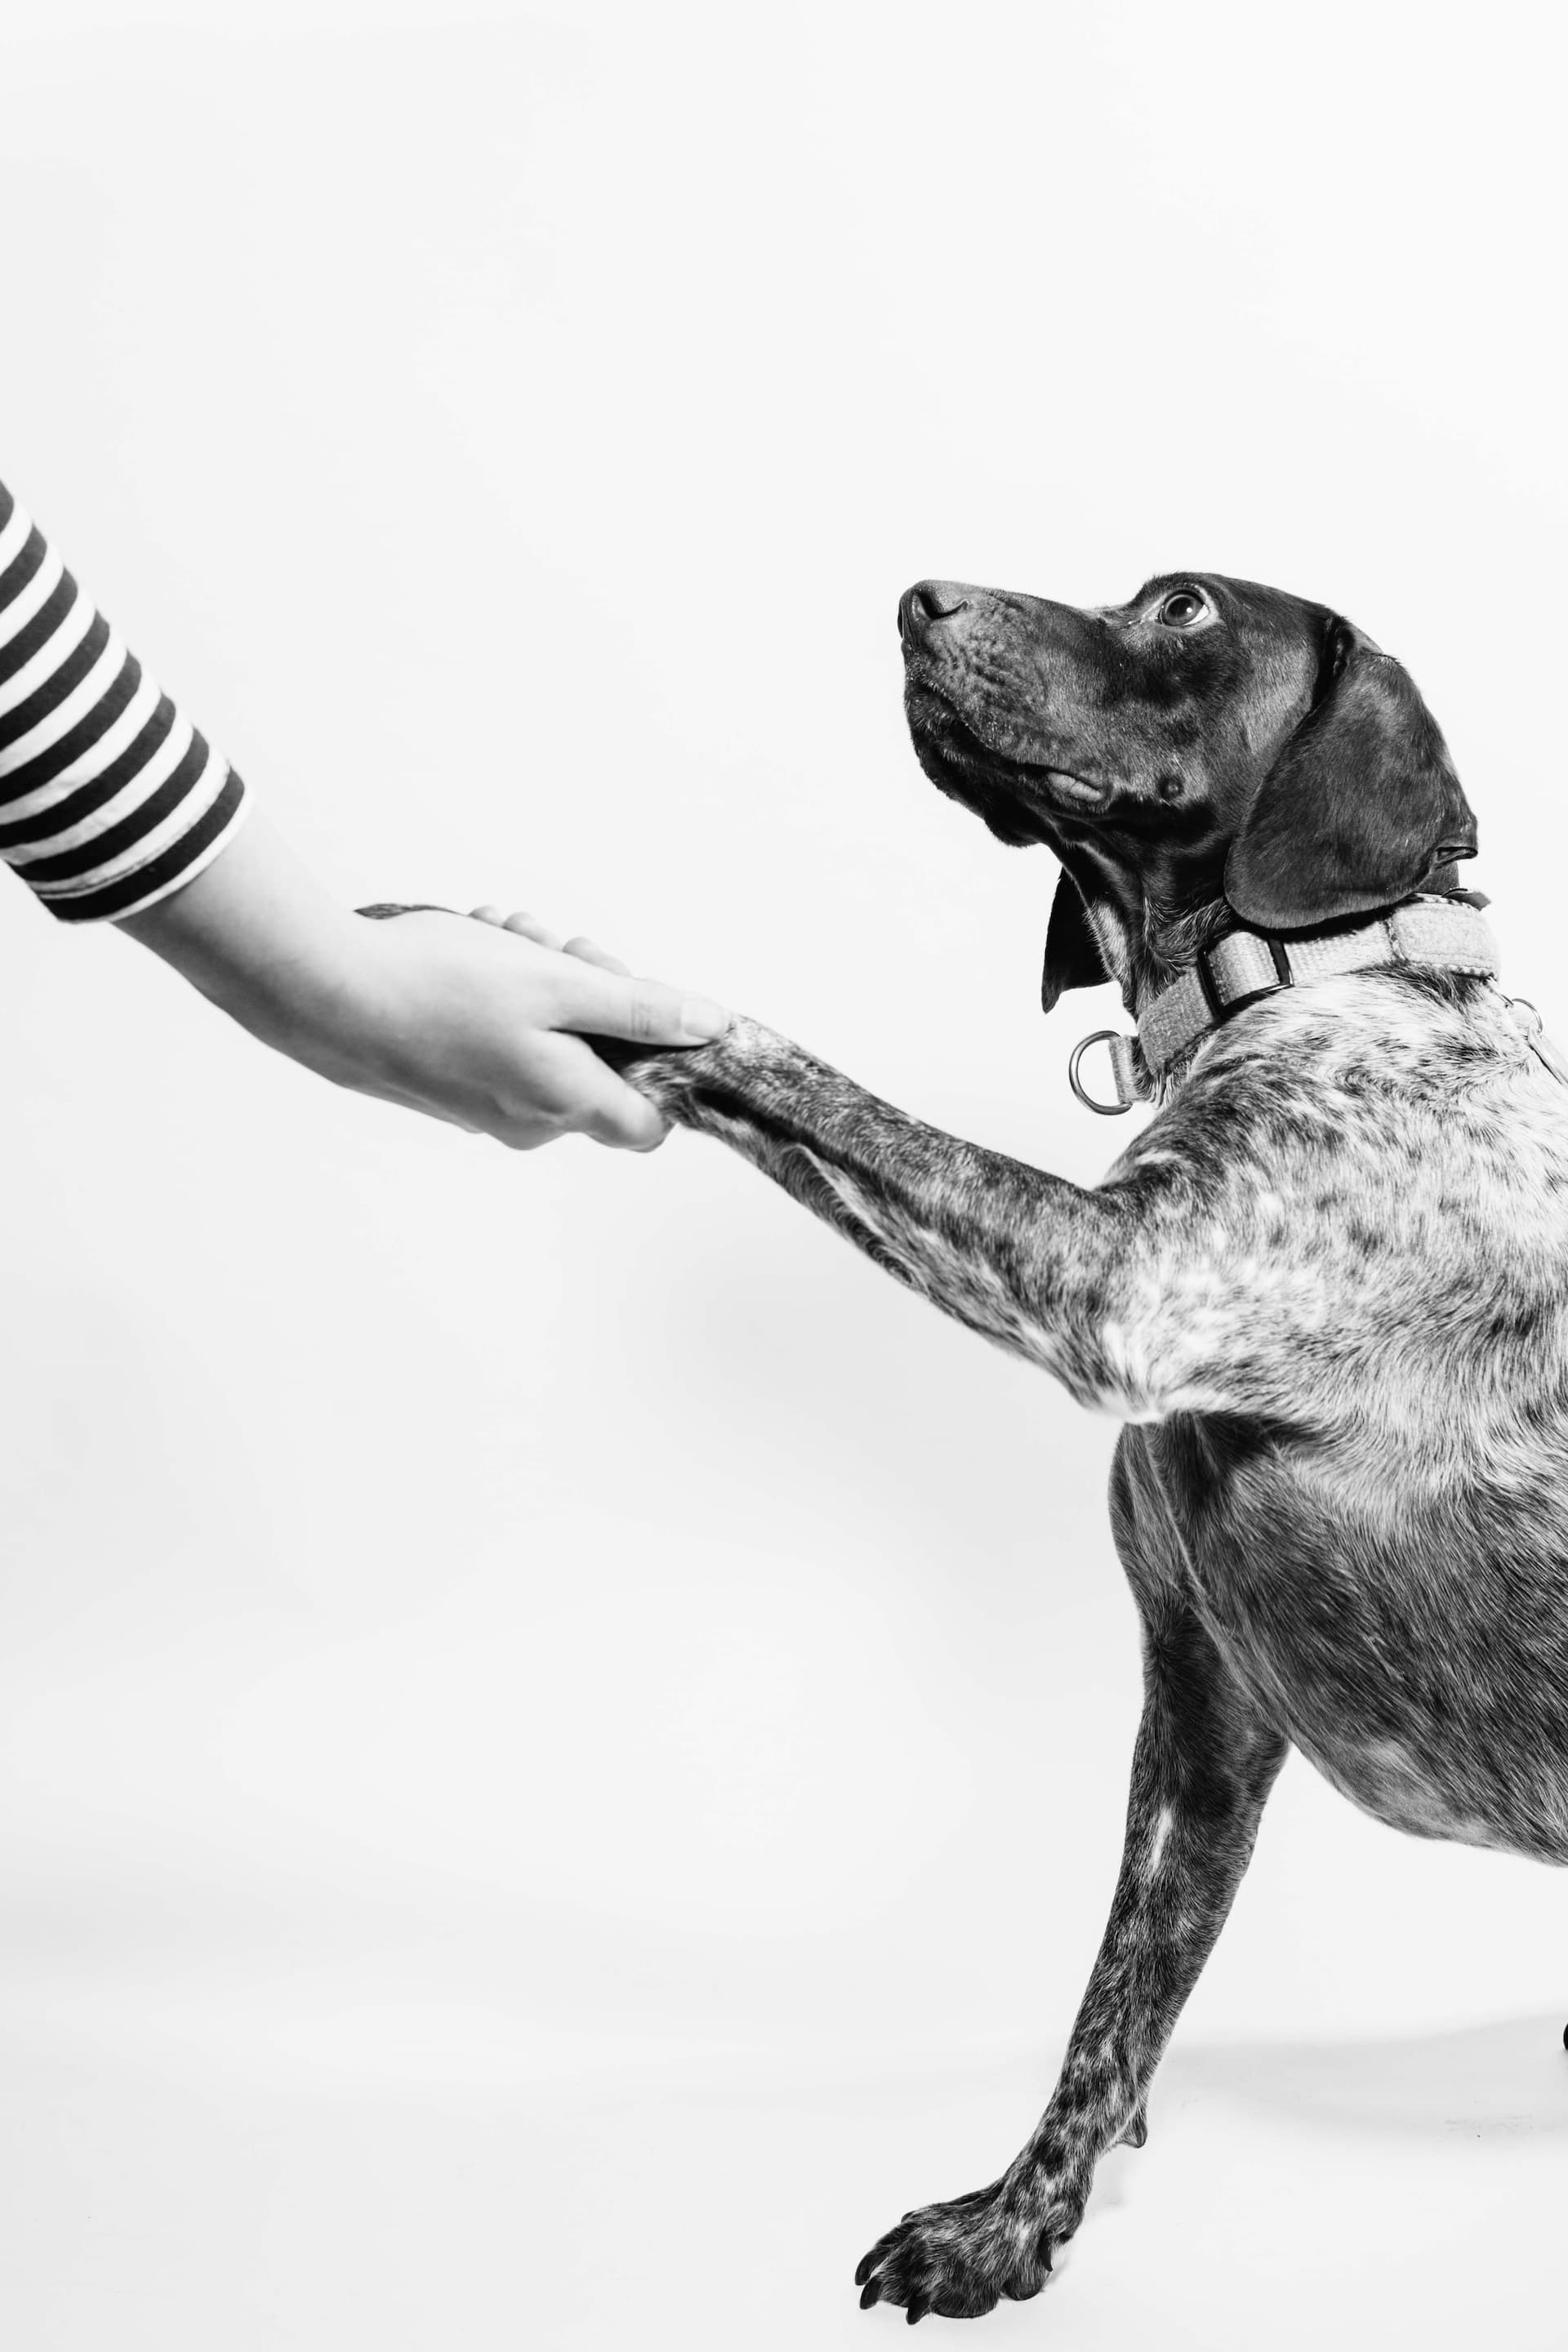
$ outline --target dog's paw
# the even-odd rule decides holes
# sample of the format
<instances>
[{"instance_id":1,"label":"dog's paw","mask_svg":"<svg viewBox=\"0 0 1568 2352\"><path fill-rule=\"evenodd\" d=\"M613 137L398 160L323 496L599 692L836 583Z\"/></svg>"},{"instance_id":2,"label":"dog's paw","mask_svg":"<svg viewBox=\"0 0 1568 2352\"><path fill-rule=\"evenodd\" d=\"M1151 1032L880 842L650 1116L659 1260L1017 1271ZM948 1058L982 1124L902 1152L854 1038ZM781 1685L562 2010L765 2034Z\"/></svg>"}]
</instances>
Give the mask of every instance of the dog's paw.
<instances>
[{"instance_id":1,"label":"dog's paw","mask_svg":"<svg viewBox=\"0 0 1568 2352\"><path fill-rule=\"evenodd\" d=\"M863 2309L881 2301L903 2306L911 2326L931 2311L950 2318L984 2315L1004 2298L1024 2301L1039 2294L1052 2267L1052 2251L1073 2234L1082 2215L1083 2197L1037 2167L1015 2168L992 2186L960 2199L915 2210L884 2235L863 2259L854 2274Z\"/></svg>"},{"instance_id":2,"label":"dog's paw","mask_svg":"<svg viewBox=\"0 0 1568 2352\"><path fill-rule=\"evenodd\" d=\"M598 1052L668 1118L690 1126L717 1127L726 1116L743 1118L753 1107L761 1110L777 1091L788 1092L801 1050L745 1015L737 1015L719 1038L693 1047L664 1048L628 1045L623 1041L594 1040Z\"/></svg>"},{"instance_id":3,"label":"dog's paw","mask_svg":"<svg viewBox=\"0 0 1568 2352\"><path fill-rule=\"evenodd\" d=\"M594 1039L595 1049L631 1086L651 1101L666 1118L679 1121L688 1116L706 1080L710 1085L724 1062L712 1045L679 1049L634 1046L616 1040Z\"/></svg>"}]
</instances>

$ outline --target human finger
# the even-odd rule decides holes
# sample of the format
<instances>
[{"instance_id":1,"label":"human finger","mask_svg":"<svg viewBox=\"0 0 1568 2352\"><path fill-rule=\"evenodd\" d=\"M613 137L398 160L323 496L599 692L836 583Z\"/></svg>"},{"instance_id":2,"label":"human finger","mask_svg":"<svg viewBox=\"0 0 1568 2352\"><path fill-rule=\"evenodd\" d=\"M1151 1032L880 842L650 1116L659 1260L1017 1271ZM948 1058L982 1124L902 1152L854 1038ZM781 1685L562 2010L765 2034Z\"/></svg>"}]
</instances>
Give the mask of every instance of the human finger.
<instances>
[{"instance_id":1,"label":"human finger","mask_svg":"<svg viewBox=\"0 0 1568 2352\"><path fill-rule=\"evenodd\" d=\"M658 982L625 976L574 957L564 961L556 977L556 1006L552 1024L555 1028L613 1037L644 1045L682 1045L710 1042L725 1032L734 1016L706 996L688 995Z\"/></svg>"},{"instance_id":2,"label":"human finger","mask_svg":"<svg viewBox=\"0 0 1568 2352\"><path fill-rule=\"evenodd\" d=\"M668 1124L651 1102L620 1079L608 1066L595 1058L593 1074L583 1080L567 1123L596 1142L613 1148L646 1151L658 1148L668 1132Z\"/></svg>"},{"instance_id":3,"label":"human finger","mask_svg":"<svg viewBox=\"0 0 1568 2352\"><path fill-rule=\"evenodd\" d=\"M504 916L497 912L493 919L497 927L547 949L559 951L563 944L561 935L528 910L515 910ZM490 919L487 911L485 919Z\"/></svg>"},{"instance_id":4,"label":"human finger","mask_svg":"<svg viewBox=\"0 0 1568 2352\"><path fill-rule=\"evenodd\" d=\"M563 952L602 969L624 977L630 977L630 967L584 935L578 935L566 941Z\"/></svg>"}]
</instances>

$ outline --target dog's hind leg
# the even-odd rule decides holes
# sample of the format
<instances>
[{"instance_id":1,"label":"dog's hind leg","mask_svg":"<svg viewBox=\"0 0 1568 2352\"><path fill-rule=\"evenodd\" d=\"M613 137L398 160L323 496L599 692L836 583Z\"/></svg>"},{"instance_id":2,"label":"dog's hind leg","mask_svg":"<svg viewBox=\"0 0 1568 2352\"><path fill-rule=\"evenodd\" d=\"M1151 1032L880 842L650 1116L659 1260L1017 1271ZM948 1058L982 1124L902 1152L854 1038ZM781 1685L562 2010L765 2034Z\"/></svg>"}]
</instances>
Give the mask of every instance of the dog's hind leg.
<instances>
[{"instance_id":1,"label":"dog's hind leg","mask_svg":"<svg viewBox=\"0 0 1568 2352\"><path fill-rule=\"evenodd\" d=\"M911 2321L932 2310L949 2316L979 2315L1005 2296L1024 2300L1040 2291L1054 2249L1078 2228L1099 2158L1122 2137L1138 2140L1149 2082L1173 2027L1223 1924L1249 1857L1265 1801L1288 1749L1286 1739L1259 1718L1183 1595L1172 1586L1144 1599L1146 1700L1135 1749L1124 1852L1109 1924L1070 2039L1060 2076L1043 2117L1026 2147L995 2183L965 2198L915 2210L875 2245L856 2272L863 2305L880 2300L905 2305Z\"/></svg>"}]
</instances>

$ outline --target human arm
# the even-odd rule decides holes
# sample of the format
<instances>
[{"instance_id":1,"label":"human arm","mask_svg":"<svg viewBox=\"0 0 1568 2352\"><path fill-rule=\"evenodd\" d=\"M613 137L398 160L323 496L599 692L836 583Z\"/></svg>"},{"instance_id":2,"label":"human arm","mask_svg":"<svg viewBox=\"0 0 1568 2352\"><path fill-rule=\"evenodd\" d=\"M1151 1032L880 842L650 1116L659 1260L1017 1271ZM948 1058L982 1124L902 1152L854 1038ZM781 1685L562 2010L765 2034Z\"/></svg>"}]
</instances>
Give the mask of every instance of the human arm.
<instances>
[{"instance_id":1,"label":"human arm","mask_svg":"<svg viewBox=\"0 0 1568 2352\"><path fill-rule=\"evenodd\" d=\"M501 926L420 912L389 924L364 923L332 900L281 841L250 812L246 786L120 640L11 492L0 483L0 854L63 923L116 920L257 1036L335 1082L485 1132L520 1149L575 1129L607 1143L647 1149L666 1132L660 1116L598 1058L579 1032L678 1046L716 1035L727 1019L717 1006L631 977L581 940L566 954L541 926L521 916Z\"/></svg>"},{"instance_id":2,"label":"human arm","mask_svg":"<svg viewBox=\"0 0 1568 2352\"><path fill-rule=\"evenodd\" d=\"M692 1045L721 1034L730 1016L711 1002L628 975L583 940L562 952L544 928L523 917L476 920L420 909L384 922L365 921L334 901L261 815L254 812L228 846L185 887L119 924L258 1038L337 1084L483 1132L521 1150L574 1130L622 1148L651 1149L667 1132L663 1117L595 1054L582 1032L647 1045Z\"/></svg>"}]
</instances>

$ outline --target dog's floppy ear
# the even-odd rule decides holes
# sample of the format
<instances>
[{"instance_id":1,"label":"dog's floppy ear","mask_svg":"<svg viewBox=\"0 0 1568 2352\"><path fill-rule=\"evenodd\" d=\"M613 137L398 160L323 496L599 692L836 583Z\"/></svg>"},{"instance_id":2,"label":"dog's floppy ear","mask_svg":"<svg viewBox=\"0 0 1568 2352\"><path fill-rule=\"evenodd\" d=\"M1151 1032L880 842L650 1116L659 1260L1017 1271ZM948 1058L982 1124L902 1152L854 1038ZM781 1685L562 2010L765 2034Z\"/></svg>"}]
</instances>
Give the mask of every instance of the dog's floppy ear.
<instances>
[{"instance_id":1,"label":"dog's floppy ear","mask_svg":"<svg viewBox=\"0 0 1568 2352\"><path fill-rule=\"evenodd\" d=\"M1392 904L1415 891L1440 866L1477 854L1477 826L1438 729L1408 673L1350 623L1335 615L1328 625L1315 703L1265 778L1229 851L1225 877L1225 897L1242 919L1259 928L1289 930Z\"/></svg>"},{"instance_id":2,"label":"dog's floppy ear","mask_svg":"<svg viewBox=\"0 0 1568 2352\"><path fill-rule=\"evenodd\" d=\"M1084 898L1071 874L1064 868L1059 875L1048 923L1041 986L1042 1009L1048 1014L1062 993L1070 989L1099 985L1113 977L1105 965L1101 949L1089 919Z\"/></svg>"}]
</instances>

